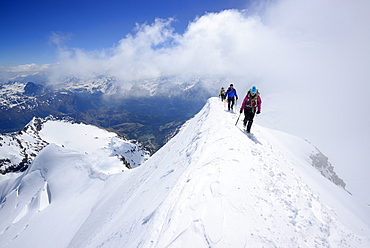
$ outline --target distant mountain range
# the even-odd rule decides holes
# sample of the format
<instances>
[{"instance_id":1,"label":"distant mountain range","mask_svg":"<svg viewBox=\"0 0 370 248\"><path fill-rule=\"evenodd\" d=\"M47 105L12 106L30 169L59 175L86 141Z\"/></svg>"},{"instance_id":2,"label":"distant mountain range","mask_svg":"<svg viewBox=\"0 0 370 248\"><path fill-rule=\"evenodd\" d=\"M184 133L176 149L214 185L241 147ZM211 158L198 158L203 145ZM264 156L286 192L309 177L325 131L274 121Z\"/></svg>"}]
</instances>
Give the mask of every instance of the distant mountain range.
<instances>
[{"instance_id":1,"label":"distant mountain range","mask_svg":"<svg viewBox=\"0 0 370 248\"><path fill-rule=\"evenodd\" d=\"M93 125L113 131L127 139L134 139L140 141L152 154L168 141L177 131L181 125L199 111L207 100L214 92L209 92L201 79L183 81L173 78L167 78L121 83L113 78L105 76L97 76L92 78L84 79L73 77L64 79L52 85L31 82L17 81L11 81L0 84L0 133L18 132L23 129L28 122L35 116L43 118L50 116L61 119L69 117L75 121ZM17 75L16 80L27 80L28 76L21 77ZM37 81L35 75L27 74Z\"/></svg>"}]
</instances>

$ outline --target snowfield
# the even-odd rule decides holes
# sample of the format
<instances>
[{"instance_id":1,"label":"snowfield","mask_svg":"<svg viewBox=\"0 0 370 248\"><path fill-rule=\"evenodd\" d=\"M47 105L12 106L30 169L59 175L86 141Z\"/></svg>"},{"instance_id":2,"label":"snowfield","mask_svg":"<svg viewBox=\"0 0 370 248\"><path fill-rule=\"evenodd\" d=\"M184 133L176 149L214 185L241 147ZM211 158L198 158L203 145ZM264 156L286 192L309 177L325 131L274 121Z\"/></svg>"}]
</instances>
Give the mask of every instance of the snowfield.
<instances>
[{"instance_id":1,"label":"snowfield","mask_svg":"<svg viewBox=\"0 0 370 248\"><path fill-rule=\"evenodd\" d=\"M5 175L0 180L1 197L0 214L0 247L200 247L370 247L370 209L368 205L355 199L340 185L332 182L330 176L325 177L314 167L312 158L321 153L306 141L291 135L259 126L257 116L250 136L242 130L242 121L235 125L238 114L225 111L224 106L217 98L211 98L200 112L185 124L179 133L142 165L131 170L117 170L118 164L98 141L109 137L110 133L97 131L91 126L69 127L61 127L62 123L53 122L39 134L51 144L40 152L31 165L24 173Z\"/></svg>"}]
</instances>

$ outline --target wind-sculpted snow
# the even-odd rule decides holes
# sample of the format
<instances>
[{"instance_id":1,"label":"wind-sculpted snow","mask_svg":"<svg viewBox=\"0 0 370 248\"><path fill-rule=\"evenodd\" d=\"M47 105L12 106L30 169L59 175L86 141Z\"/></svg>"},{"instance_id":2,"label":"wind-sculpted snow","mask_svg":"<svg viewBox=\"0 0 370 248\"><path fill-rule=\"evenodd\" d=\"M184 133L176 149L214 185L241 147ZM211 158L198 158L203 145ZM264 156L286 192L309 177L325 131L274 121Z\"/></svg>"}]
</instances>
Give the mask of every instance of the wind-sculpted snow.
<instances>
[{"instance_id":1,"label":"wind-sculpted snow","mask_svg":"<svg viewBox=\"0 0 370 248\"><path fill-rule=\"evenodd\" d=\"M9 173L0 178L0 215L1 221L0 225L1 247L17 246L19 240L24 247L24 239L17 239L18 236L32 235L28 237L36 237L36 247L54 247L57 239L59 247L65 247L69 241L68 237L72 237L89 213L97 200L106 180L111 174L119 173L141 165L148 157L148 153L142 150L140 146L118 138L116 134L95 127L63 120L58 120L34 118L19 134L15 135L18 146L4 146L12 144L3 144L1 155L7 155L15 161L31 151L35 151L32 160L28 161L30 165L24 173ZM40 241L39 234L46 234L49 240ZM42 141L43 146L34 146ZM19 146L23 149L20 155ZM55 228L56 232L48 233ZM64 225L70 225L67 230L63 230L68 226Z\"/></svg>"},{"instance_id":2,"label":"wind-sculpted snow","mask_svg":"<svg viewBox=\"0 0 370 248\"><path fill-rule=\"evenodd\" d=\"M211 99L201 112L184 126L181 132L141 167L122 178L115 178L105 192L113 192L105 195L71 242L69 247L310 247L367 247L369 243L369 209L364 205L354 208L354 201L348 193L325 178L312 166L309 156L316 149L305 141L292 136L255 125L253 130L254 136L253 141L235 125L236 115L223 111L222 104L215 99Z\"/></svg>"},{"instance_id":3,"label":"wind-sculpted snow","mask_svg":"<svg viewBox=\"0 0 370 248\"><path fill-rule=\"evenodd\" d=\"M85 149L83 154L73 148L76 144L64 142L62 134L41 152L24 176L8 181L7 194L3 195L0 212L1 224L0 235L1 247L104 247L298 247L370 247L370 211L367 205L357 201L341 187L324 177L312 164L311 154L317 154L317 149L306 141L291 135L259 126L257 116L252 128L253 135L247 135L242 129L241 122L234 126L238 115L223 110L223 104L213 97L198 114L184 125L180 132L140 167L115 174L102 173L102 168L107 169L114 165L109 161L92 155L93 151Z\"/></svg>"}]
</instances>

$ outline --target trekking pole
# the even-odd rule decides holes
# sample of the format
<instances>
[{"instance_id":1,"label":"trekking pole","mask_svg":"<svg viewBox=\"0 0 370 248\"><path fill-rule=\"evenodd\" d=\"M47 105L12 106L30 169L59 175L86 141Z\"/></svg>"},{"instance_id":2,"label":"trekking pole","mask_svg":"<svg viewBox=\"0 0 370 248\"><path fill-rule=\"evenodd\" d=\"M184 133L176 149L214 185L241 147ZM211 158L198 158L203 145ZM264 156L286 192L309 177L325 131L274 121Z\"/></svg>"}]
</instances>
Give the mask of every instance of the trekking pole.
<instances>
[{"instance_id":1,"label":"trekking pole","mask_svg":"<svg viewBox=\"0 0 370 248\"><path fill-rule=\"evenodd\" d=\"M238 122L241 115L241 112L238 117L235 125L237 125Z\"/></svg>"}]
</instances>

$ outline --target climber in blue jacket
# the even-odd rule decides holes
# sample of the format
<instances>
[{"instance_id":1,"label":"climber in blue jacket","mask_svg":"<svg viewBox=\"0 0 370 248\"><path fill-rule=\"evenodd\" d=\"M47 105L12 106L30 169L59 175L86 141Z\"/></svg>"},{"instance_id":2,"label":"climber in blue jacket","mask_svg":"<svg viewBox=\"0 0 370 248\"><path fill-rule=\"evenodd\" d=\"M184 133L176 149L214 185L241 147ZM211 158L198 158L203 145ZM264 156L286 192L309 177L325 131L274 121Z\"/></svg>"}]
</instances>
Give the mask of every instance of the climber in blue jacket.
<instances>
[{"instance_id":1,"label":"climber in blue jacket","mask_svg":"<svg viewBox=\"0 0 370 248\"><path fill-rule=\"evenodd\" d=\"M237 92L236 91L234 87L233 88L233 84L230 84L230 86L226 92L225 96L227 100L228 104L228 108L229 112L231 110L232 112L233 108L233 107L235 103L235 99L238 100Z\"/></svg>"}]
</instances>

